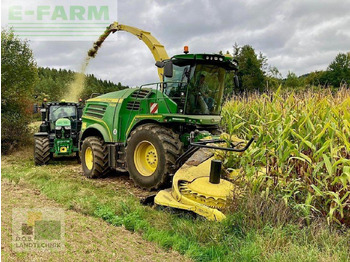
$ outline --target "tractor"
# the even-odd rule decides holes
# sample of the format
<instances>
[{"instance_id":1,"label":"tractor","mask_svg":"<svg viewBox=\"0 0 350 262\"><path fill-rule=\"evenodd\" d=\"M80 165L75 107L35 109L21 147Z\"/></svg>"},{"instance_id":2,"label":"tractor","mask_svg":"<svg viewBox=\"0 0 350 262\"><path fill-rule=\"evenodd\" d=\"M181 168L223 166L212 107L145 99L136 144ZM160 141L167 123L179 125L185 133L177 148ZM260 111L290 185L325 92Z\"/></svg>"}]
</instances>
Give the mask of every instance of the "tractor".
<instances>
[{"instance_id":1,"label":"tractor","mask_svg":"<svg viewBox=\"0 0 350 262\"><path fill-rule=\"evenodd\" d=\"M38 132L34 134L35 145L34 146L34 160L36 165L46 165L55 156L67 156L74 155L80 163L78 143L81 126L81 118L83 107L81 103L67 102L63 100L60 102L52 102L46 103L45 100L40 109L42 121Z\"/></svg>"},{"instance_id":2,"label":"tractor","mask_svg":"<svg viewBox=\"0 0 350 262\"><path fill-rule=\"evenodd\" d=\"M220 114L224 96L224 85L227 72L234 72L234 84L238 85L238 80L235 73L238 68L237 62L229 55L213 54L190 54L187 45L184 49L184 53L168 57L164 47L150 33L134 27L119 24L115 22L108 27L99 43L105 39L109 34L118 31L126 31L136 36L146 44L154 56L158 70L160 82L142 85L138 88L132 88L109 93L87 100L82 117L82 127L80 135L80 145L83 174L89 178L96 178L105 176L112 170L127 171L136 185L147 190L155 190L170 185L173 177L172 189L160 191L154 201L159 204L190 210L214 220L221 220L224 216L221 212L210 207L222 206L231 191L231 183L220 178L220 163L216 163L209 178L210 161L213 155L207 154L211 149L238 152L243 152L251 145L252 139L244 146L240 143L227 145L226 140L220 138L221 132L219 126L221 118ZM196 162L199 171L194 170L193 163L190 169L191 176L182 172L180 180L176 179L178 172L196 155L192 163ZM185 203L179 203L188 196L190 200ZM180 189L184 187L186 192L175 193ZM202 196L202 201L197 200L198 196ZM199 188L193 188L195 183ZM206 201L211 204L205 206ZM186 182L187 177L191 179Z\"/></svg>"}]
</instances>

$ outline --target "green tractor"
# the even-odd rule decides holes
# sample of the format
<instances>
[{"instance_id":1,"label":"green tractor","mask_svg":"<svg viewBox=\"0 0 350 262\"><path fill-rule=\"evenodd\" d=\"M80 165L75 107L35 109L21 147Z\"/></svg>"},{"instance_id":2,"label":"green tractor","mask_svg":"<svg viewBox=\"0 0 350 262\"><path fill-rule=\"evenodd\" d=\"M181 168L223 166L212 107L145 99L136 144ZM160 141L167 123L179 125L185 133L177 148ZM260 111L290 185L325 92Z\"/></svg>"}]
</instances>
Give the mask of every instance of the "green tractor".
<instances>
[{"instance_id":1,"label":"green tractor","mask_svg":"<svg viewBox=\"0 0 350 262\"><path fill-rule=\"evenodd\" d=\"M77 160L80 161L78 144L80 131L82 122L81 118L83 107L81 103L77 103L61 101L62 102L57 102L43 103L41 109L42 123L38 132L34 134L35 143L34 152L34 160L36 165L45 165L55 156L68 156L72 155L76 156Z\"/></svg>"}]
</instances>

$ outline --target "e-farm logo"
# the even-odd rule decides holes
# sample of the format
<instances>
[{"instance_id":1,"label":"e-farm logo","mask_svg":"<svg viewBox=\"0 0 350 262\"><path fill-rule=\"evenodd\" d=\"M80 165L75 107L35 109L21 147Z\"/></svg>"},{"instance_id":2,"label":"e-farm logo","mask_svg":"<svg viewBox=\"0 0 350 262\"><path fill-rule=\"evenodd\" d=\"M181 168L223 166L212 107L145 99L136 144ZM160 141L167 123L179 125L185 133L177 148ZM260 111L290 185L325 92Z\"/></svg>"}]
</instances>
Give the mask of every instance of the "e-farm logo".
<instances>
[{"instance_id":1,"label":"e-farm logo","mask_svg":"<svg viewBox=\"0 0 350 262\"><path fill-rule=\"evenodd\" d=\"M87 0L52 0L48 1L36 0L6 0L2 2L2 26L12 27L16 35L32 40L50 40L54 41L71 40L75 41L80 40L94 40L104 31L105 27L114 21L117 21L117 0L101 0L97 1Z\"/></svg>"},{"instance_id":2,"label":"e-farm logo","mask_svg":"<svg viewBox=\"0 0 350 262\"><path fill-rule=\"evenodd\" d=\"M50 208L30 209L14 208L12 211L12 247L15 252L32 251L61 251L65 249L64 240L65 231L64 222L64 211L60 208Z\"/></svg>"},{"instance_id":3,"label":"e-farm logo","mask_svg":"<svg viewBox=\"0 0 350 262\"><path fill-rule=\"evenodd\" d=\"M63 6L53 6L55 7L47 6L38 6L33 10L23 10L23 6L9 6L9 20L15 21L19 20L23 20L23 16L31 16L38 21L44 20L45 16L52 21L69 21L67 20L73 21L78 20L82 21L87 20L91 21L94 20L109 20L108 6L99 6L101 7L94 6L90 6L86 7L82 6L69 6L67 9Z\"/></svg>"}]
</instances>

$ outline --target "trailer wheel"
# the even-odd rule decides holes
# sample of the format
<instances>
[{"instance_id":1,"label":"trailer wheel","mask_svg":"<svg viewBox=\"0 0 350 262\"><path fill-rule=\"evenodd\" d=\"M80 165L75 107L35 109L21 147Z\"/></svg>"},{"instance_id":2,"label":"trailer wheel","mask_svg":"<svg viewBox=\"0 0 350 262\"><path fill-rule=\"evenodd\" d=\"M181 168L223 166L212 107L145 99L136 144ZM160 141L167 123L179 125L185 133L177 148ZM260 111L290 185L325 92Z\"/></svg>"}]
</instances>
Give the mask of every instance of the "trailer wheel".
<instances>
[{"instance_id":1,"label":"trailer wheel","mask_svg":"<svg viewBox=\"0 0 350 262\"><path fill-rule=\"evenodd\" d=\"M51 158L49 141L48 137L35 137L34 157L35 166L36 165L46 165L49 161Z\"/></svg>"},{"instance_id":2,"label":"trailer wheel","mask_svg":"<svg viewBox=\"0 0 350 262\"><path fill-rule=\"evenodd\" d=\"M103 140L98 137L92 136L86 138L83 142L82 146L81 157L82 167L84 175L89 178L97 178L105 176L109 173L110 170L108 164L108 152L107 147Z\"/></svg>"},{"instance_id":3,"label":"trailer wheel","mask_svg":"<svg viewBox=\"0 0 350 262\"><path fill-rule=\"evenodd\" d=\"M135 184L145 189L157 189L169 182L170 175L175 173L174 165L176 160L180 155L182 151L182 144L179 139L178 135L168 128L154 124L146 124L136 128L131 134L127 141L126 154L126 161L128 170L131 178Z\"/></svg>"}]
</instances>

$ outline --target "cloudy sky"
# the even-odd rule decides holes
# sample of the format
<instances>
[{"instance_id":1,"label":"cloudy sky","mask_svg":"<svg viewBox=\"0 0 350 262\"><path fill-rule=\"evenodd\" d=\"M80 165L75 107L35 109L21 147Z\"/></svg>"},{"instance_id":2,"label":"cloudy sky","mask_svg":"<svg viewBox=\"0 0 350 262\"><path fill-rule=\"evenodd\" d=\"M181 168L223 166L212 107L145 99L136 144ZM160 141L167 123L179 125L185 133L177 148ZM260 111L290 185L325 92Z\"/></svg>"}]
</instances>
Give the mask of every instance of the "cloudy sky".
<instances>
[{"instance_id":1,"label":"cloudy sky","mask_svg":"<svg viewBox=\"0 0 350 262\"><path fill-rule=\"evenodd\" d=\"M111 22L118 19L119 23L135 26L150 32L165 46L169 56L181 53L184 45L188 45L192 53L215 53L221 50L231 50L234 43L241 45L249 44L254 47L257 52L261 52L267 57L269 65L277 67L285 77L289 70L301 75L311 71L325 69L338 53L350 51L350 0L290 0L286 1L268 0L128 0L118 2L117 12L110 17ZM132 86L150 82L157 81L157 73L153 58L147 47L133 35L123 32L118 32L108 38L95 59L91 61L88 67L88 73L93 73L100 78ZM29 41L39 66L72 69L77 71L87 51L92 45L92 41Z\"/></svg>"}]
</instances>

